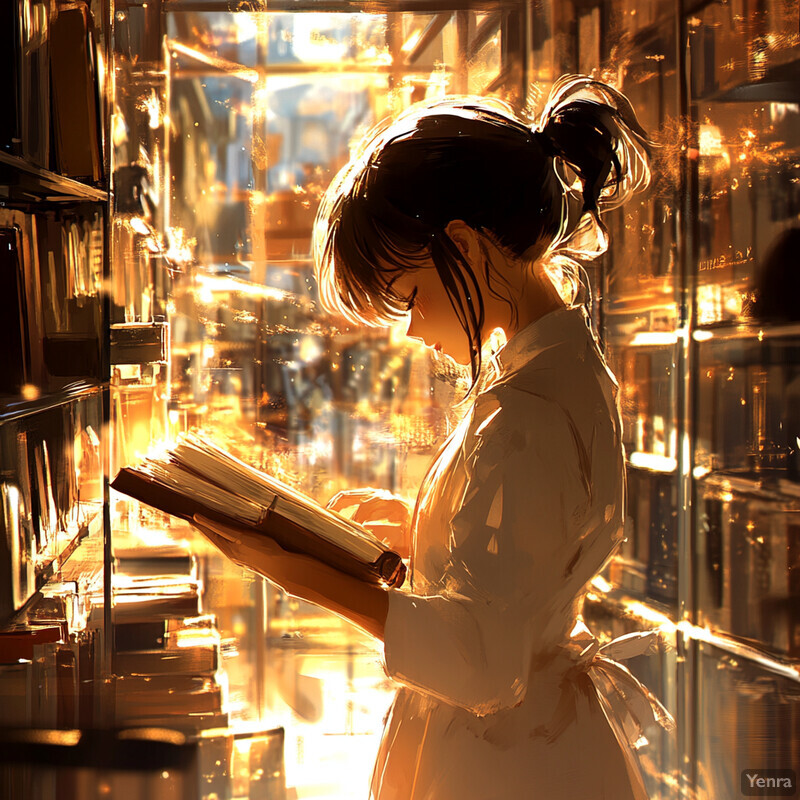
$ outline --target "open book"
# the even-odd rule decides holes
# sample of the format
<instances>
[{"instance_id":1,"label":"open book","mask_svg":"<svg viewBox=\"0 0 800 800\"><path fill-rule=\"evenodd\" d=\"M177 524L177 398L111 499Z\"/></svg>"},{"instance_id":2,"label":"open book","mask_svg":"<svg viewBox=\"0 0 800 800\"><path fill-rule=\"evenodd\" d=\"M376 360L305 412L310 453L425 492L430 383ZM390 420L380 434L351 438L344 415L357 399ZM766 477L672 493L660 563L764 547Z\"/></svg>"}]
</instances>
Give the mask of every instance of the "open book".
<instances>
[{"instance_id":1,"label":"open book","mask_svg":"<svg viewBox=\"0 0 800 800\"><path fill-rule=\"evenodd\" d=\"M239 460L210 441L195 434L187 434L163 460L149 459L137 468L123 468L111 484L113 488L164 512L191 521L194 514L200 514L220 523L243 527L270 537L286 550L303 553L369 583L396 586L401 585L405 577L405 567L399 554L395 553L362 526L324 508L310 498Z\"/></svg>"}]
</instances>

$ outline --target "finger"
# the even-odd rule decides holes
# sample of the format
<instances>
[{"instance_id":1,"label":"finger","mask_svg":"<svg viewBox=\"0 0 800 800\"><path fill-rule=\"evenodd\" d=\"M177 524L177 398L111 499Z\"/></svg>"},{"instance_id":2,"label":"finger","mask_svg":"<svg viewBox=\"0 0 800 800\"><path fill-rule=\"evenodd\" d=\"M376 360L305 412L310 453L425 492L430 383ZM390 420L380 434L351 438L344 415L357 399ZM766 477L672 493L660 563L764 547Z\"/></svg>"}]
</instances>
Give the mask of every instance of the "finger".
<instances>
[{"instance_id":1,"label":"finger","mask_svg":"<svg viewBox=\"0 0 800 800\"><path fill-rule=\"evenodd\" d=\"M374 494L373 490L359 489L357 490L344 490L335 495L327 504L327 509L338 511L355 505L359 505L369 498Z\"/></svg>"},{"instance_id":2,"label":"finger","mask_svg":"<svg viewBox=\"0 0 800 800\"><path fill-rule=\"evenodd\" d=\"M210 532L234 544L242 544L241 536L232 528L222 525L199 514L193 515L193 523L202 530Z\"/></svg>"},{"instance_id":3,"label":"finger","mask_svg":"<svg viewBox=\"0 0 800 800\"><path fill-rule=\"evenodd\" d=\"M209 543L230 560L233 556L233 543L226 539L220 536L214 531L204 526L196 526L199 531Z\"/></svg>"},{"instance_id":4,"label":"finger","mask_svg":"<svg viewBox=\"0 0 800 800\"><path fill-rule=\"evenodd\" d=\"M401 501L395 498L375 498L367 501L359 507L353 517L354 520L360 522L386 520L391 522L402 523L408 519L409 515L409 510Z\"/></svg>"},{"instance_id":5,"label":"finger","mask_svg":"<svg viewBox=\"0 0 800 800\"><path fill-rule=\"evenodd\" d=\"M260 561L266 558L273 559L277 557L286 555L286 551L277 541L267 534L259 533L218 523L201 515L193 515L193 524L216 546L233 561L247 565L254 560Z\"/></svg>"}]
</instances>

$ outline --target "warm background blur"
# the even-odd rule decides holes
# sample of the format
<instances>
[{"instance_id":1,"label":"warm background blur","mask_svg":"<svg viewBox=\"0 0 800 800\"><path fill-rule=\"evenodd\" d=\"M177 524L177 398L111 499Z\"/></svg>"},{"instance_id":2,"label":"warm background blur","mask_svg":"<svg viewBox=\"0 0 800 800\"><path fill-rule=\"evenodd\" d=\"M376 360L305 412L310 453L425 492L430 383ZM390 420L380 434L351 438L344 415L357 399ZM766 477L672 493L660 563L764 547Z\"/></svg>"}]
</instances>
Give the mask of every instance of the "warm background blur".
<instances>
[{"instance_id":1,"label":"warm background blur","mask_svg":"<svg viewBox=\"0 0 800 800\"><path fill-rule=\"evenodd\" d=\"M9 78L0 90L0 523L0 684L4 762L29 764L2 770L0 796L35 798L363 798L392 690L373 644L337 618L291 598L224 560L188 527L107 490L107 477L197 427L239 456L324 502L341 489L373 485L412 499L429 461L450 428L465 377L404 340L403 330L355 329L319 311L309 250L318 198L361 135L386 115L448 93L495 95L532 117L561 73L593 74L625 91L655 142L650 193L609 217L609 254L589 266L596 330L619 382L628 468L627 540L619 556L591 585L584 616L604 639L646 627L663 627L674 647L629 665L677 717L677 736L654 729L640 754L652 798L739 798L741 770L798 769L800 754L800 298L797 292L800 212L800 3L796 0L273 0L6 0L0 13L0 62ZM132 729L140 734L99 735L90 731Z\"/></svg>"}]
</instances>

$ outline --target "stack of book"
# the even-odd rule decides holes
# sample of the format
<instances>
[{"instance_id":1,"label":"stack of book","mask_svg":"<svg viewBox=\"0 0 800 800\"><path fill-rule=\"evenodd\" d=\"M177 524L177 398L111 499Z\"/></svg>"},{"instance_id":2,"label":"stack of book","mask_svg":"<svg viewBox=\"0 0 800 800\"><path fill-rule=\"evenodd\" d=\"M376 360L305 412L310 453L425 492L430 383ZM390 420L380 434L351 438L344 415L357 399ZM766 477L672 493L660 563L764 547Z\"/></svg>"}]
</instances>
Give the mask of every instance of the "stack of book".
<instances>
[{"instance_id":1,"label":"stack of book","mask_svg":"<svg viewBox=\"0 0 800 800\"><path fill-rule=\"evenodd\" d=\"M193 733L227 726L228 718L225 708L224 682L220 680L220 638L213 616L202 616L202 585L198 578L196 560L188 549L179 545L152 546L129 544L115 553L114 657L116 720L119 726L162 727Z\"/></svg>"},{"instance_id":2,"label":"stack of book","mask_svg":"<svg viewBox=\"0 0 800 800\"><path fill-rule=\"evenodd\" d=\"M3 725L7 727L62 728L90 727L98 722L95 716L96 704L91 694L86 691L97 679L97 631L86 625L86 618L76 611L77 585L68 583L58 586L50 584L47 595L34 605L30 605L0 632L0 702L3 708Z\"/></svg>"}]
</instances>

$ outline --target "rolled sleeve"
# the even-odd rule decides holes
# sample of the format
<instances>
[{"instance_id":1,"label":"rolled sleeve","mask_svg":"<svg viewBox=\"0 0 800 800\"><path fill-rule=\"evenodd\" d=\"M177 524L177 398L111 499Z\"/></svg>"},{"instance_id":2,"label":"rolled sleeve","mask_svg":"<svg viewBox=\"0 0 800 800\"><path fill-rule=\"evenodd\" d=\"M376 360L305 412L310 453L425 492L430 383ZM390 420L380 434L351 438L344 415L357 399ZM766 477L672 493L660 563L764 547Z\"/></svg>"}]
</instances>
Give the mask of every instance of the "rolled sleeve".
<instances>
[{"instance_id":1,"label":"rolled sleeve","mask_svg":"<svg viewBox=\"0 0 800 800\"><path fill-rule=\"evenodd\" d=\"M463 501L449 520L450 555L436 594L427 596L400 591L391 593L385 631L385 660L389 676L419 691L482 716L520 703L525 696L531 659L542 628L559 609L560 586L575 554L590 506L591 478L580 455L580 443L567 415L554 401L510 389L497 395L500 404L484 421L473 425L464 442L466 482Z\"/></svg>"}]
</instances>

